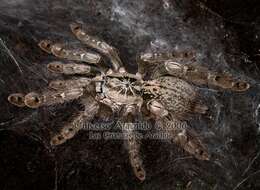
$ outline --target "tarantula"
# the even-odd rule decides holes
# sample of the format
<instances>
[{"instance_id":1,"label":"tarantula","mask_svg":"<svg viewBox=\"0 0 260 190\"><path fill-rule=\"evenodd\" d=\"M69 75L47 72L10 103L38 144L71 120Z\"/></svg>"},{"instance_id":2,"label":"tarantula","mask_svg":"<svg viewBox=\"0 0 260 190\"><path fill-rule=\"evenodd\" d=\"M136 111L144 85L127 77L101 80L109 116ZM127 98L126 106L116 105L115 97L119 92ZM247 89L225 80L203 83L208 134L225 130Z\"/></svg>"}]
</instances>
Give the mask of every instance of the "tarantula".
<instances>
[{"instance_id":1,"label":"tarantula","mask_svg":"<svg viewBox=\"0 0 260 190\"><path fill-rule=\"evenodd\" d=\"M195 53L192 51L180 51L161 53L143 53L138 56L138 71L135 75L126 71L119 56L118 52L115 48L103 41L87 33L83 25L79 23L74 23L69 26L76 38L88 47L96 50L98 53L81 49L73 49L65 47L65 45L47 40L43 40L38 44L41 49L48 53L60 58L69 60L68 64L58 61L52 62L47 65L48 71L61 74L75 77L68 80L61 80L51 81L48 88L41 93L31 92L25 95L21 93L10 94L8 98L9 102L19 107L24 107L37 108L41 106L47 106L64 103L75 99L79 99L85 110L77 115L61 129L59 133L53 136L50 141L50 145L59 145L72 138L83 126L83 122L90 121L99 112L101 105L110 107L112 113L116 113L120 115L119 119L128 124L128 127L123 128L123 133L128 137L126 142L129 153L129 159L135 175L139 180L144 181L146 174L139 151L140 147L140 141L136 138L134 127L129 125L136 115L140 113L150 118L160 121L162 129L168 131L172 141L180 146L185 150L196 158L202 160L209 160L210 156L205 145L201 141L195 131L189 128L186 121L194 114L205 114L209 108L199 100L199 95L195 87L191 84L204 85L235 91L245 91L251 86L246 82L237 80L228 74L221 74L210 71L206 68L195 63ZM101 54L106 56L110 61L112 68L102 67L101 60L103 60ZM184 127L173 127L177 125L167 125L168 120L175 124L182 123Z\"/></svg>"}]
</instances>

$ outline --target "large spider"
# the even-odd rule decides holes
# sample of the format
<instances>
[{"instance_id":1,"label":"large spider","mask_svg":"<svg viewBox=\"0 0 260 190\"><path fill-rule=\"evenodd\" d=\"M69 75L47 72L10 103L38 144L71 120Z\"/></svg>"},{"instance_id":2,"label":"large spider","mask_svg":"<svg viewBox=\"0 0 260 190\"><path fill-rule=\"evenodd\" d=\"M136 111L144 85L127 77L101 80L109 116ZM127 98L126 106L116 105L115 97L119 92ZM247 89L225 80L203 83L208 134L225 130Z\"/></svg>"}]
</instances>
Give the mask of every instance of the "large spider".
<instances>
[{"instance_id":1,"label":"large spider","mask_svg":"<svg viewBox=\"0 0 260 190\"><path fill-rule=\"evenodd\" d=\"M52 137L50 141L50 145L59 145L70 139L84 126L84 122L92 120L99 111L101 105L110 107L112 113L118 114L121 121L127 122L127 127L123 128L124 135L127 135L127 146L129 153L130 163L137 178L143 181L146 176L141 157L139 153L140 146L140 142L135 135L134 124L131 123L136 115L141 113L147 117L157 120L161 125L162 129L168 131L173 142L177 144L198 159L203 160L209 160L210 157L206 147L202 143L195 131L189 128L186 122L193 114L205 114L208 108L199 101L199 96L195 88L192 84L205 85L235 91L246 91L250 86L247 82L239 81L226 74L220 74L210 71L206 67L198 66L195 62L195 54L191 51L186 51L159 53L143 53L138 58L138 72L135 74L128 73L123 66L116 49L105 42L97 38L87 34L82 24L74 23L69 26L73 33L82 43L108 57L112 66L112 70L100 66L102 58L100 54L80 49L68 49L64 45L52 42L48 40L44 40L39 43L39 47L46 52L52 54L57 57L70 60L69 64L58 61L52 62L47 65L48 71L60 74L74 76L72 79L51 81L48 88L41 93L31 92L25 95L21 93L11 94L8 98L9 102L19 107L24 107L37 108L41 106L46 106L59 104L76 99L80 99L81 104L85 106L85 110L77 115L61 129L59 133ZM173 125L165 123L170 121Z\"/></svg>"}]
</instances>

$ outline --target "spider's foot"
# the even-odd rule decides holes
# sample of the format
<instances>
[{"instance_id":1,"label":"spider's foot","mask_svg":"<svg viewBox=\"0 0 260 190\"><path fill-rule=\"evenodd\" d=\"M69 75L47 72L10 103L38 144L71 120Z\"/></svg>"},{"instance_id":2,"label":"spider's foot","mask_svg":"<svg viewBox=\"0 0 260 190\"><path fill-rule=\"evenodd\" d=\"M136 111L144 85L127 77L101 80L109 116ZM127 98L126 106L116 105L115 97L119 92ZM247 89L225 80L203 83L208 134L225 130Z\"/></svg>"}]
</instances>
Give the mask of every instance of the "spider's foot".
<instances>
[{"instance_id":1,"label":"spider's foot","mask_svg":"<svg viewBox=\"0 0 260 190\"><path fill-rule=\"evenodd\" d=\"M25 97L24 99L24 94L20 93L15 93L8 96L8 101L12 104L19 107L24 107L25 105L24 101Z\"/></svg>"},{"instance_id":2,"label":"spider's foot","mask_svg":"<svg viewBox=\"0 0 260 190\"><path fill-rule=\"evenodd\" d=\"M47 53L51 54L52 53L51 49L53 44L53 42L49 40L43 40L39 42L38 45L41 49Z\"/></svg>"},{"instance_id":3,"label":"spider's foot","mask_svg":"<svg viewBox=\"0 0 260 190\"><path fill-rule=\"evenodd\" d=\"M210 158L210 156L206 148L197 136L198 136L193 130L193 132L189 129L190 130L184 129L182 129L177 133L173 139L175 143L178 143L183 149L191 154L196 158L200 160L209 160Z\"/></svg>"},{"instance_id":4,"label":"spider's foot","mask_svg":"<svg viewBox=\"0 0 260 190\"><path fill-rule=\"evenodd\" d=\"M169 60L171 61L166 61L164 64L165 69L168 74L181 78L194 83L194 84L203 85L213 86L234 91L238 91L239 92L248 90L250 88L250 84L244 81L239 81L231 76L231 75L224 74L220 74L210 71L206 68L198 65L196 64L182 64Z\"/></svg>"},{"instance_id":5,"label":"spider's foot","mask_svg":"<svg viewBox=\"0 0 260 190\"><path fill-rule=\"evenodd\" d=\"M246 82L242 81L238 81L238 82L233 83L232 90L235 91L245 91L249 89L250 88L250 84Z\"/></svg>"},{"instance_id":6,"label":"spider's foot","mask_svg":"<svg viewBox=\"0 0 260 190\"><path fill-rule=\"evenodd\" d=\"M138 164L132 163L132 165L134 172L135 176L141 181L144 181L146 177L146 175L145 171L143 167L137 163ZM132 159L134 159L133 157Z\"/></svg>"}]
</instances>

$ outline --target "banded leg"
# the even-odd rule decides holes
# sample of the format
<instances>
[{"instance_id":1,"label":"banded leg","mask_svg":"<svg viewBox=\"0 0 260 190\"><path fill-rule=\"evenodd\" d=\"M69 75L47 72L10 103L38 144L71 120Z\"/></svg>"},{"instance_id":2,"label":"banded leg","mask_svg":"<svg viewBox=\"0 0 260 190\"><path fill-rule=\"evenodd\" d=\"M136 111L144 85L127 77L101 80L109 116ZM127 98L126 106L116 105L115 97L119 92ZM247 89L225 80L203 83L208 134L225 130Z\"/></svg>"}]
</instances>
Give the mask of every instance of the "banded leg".
<instances>
[{"instance_id":1,"label":"banded leg","mask_svg":"<svg viewBox=\"0 0 260 190\"><path fill-rule=\"evenodd\" d=\"M68 80L58 80L52 81L49 83L49 87L52 89L59 90L67 89L73 87L77 88L81 88L84 87L82 88L88 87L91 83L92 80L90 78L80 77L81 78L77 78Z\"/></svg>"},{"instance_id":2,"label":"banded leg","mask_svg":"<svg viewBox=\"0 0 260 190\"><path fill-rule=\"evenodd\" d=\"M58 43L54 43L48 40L43 40L38 44L41 49L48 53L52 53L53 55L57 57L66 59L74 61L80 61L94 64L98 64L101 60L101 55L100 55L96 53L87 51L80 49L66 49L63 45Z\"/></svg>"},{"instance_id":3,"label":"banded leg","mask_svg":"<svg viewBox=\"0 0 260 190\"><path fill-rule=\"evenodd\" d=\"M77 132L85 126L85 123L93 119L96 114L97 114L99 109L99 104L90 96L88 96L81 100L81 102L85 107L85 108L84 112L81 112L73 118L71 122L67 123L61 130L60 132L51 138L50 144L54 146L59 145L74 137Z\"/></svg>"},{"instance_id":4,"label":"banded leg","mask_svg":"<svg viewBox=\"0 0 260 190\"><path fill-rule=\"evenodd\" d=\"M62 104L62 103L76 99L77 99L83 95L83 88L69 88L71 89L66 89L58 91L47 90L42 93L38 93L34 92L29 93L23 97L23 103L22 102L17 100L21 98L21 94L17 93L9 95L8 99L11 104L18 106L25 104L24 105L31 108L37 108L41 106L46 106L58 104Z\"/></svg>"},{"instance_id":5,"label":"banded leg","mask_svg":"<svg viewBox=\"0 0 260 190\"><path fill-rule=\"evenodd\" d=\"M195 52L193 51L182 51L176 52L178 51L174 51L170 52L154 53L141 53L138 59L141 62L146 62L152 64L158 63L162 63L168 60L172 60L179 61L184 60L182 61L186 62L190 61L195 60Z\"/></svg>"},{"instance_id":6,"label":"banded leg","mask_svg":"<svg viewBox=\"0 0 260 190\"><path fill-rule=\"evenodd\" d=\"M176 52L172 52L154 53L141 53L140 56L139 55L137 59L138 65L138 73L141 73L139 74L144 75L147 70L151 70L149 69L147 69L147 67L151 67L154 68L168 60L173 60L177 62L185 62L185 63L189 62L193 62L195 59L195 52L193 51L182 51L178 52L174 51Z\"/></svg>"},{"instance_id":7,"label":"banded leg","mask_svg":"<svg viewBox=\"0 0 260 190\"><path fill-rule=\"evenodd\" d=\"M205 85L219 87L224 89L228 89L234 91L245 91L249 89L250 88L250 84L244 81L241 81L237 80L231 76L226 74L221 74L213 72L204 67L193 64L182 64L172 61L166 61L159 70L160 74L169 74L176 77L192 82L192 83L200 85L205 84Z\"/></svg>"},{"instance_id":8,"label":"banded leg","mask_svg":"<svg viewBox=\"0 0 260 190\"><path fill-rule=\"evenodd\" d=\"M61 62L57 61L56 61L49 63L47 66L48 71L52 72L57 73L68 75L78 74L85 75L94 75L94 76L98 73L100 73L99 69L89 65L80 64L72 63L65 64Z\"/></svg>"},{"instance_id":9,"label":"banded leg","mask_svg":"<svg viewBox=\"0 0 260 190\"><path fill-rule=\"evenodd\" d=\"M195 158L202 160L209 160L209 155L206 148L205 147L198 137L198 136L195 131L192 131L192 130L188 128L188 124L184 121L181 121L177 119L172 117L172 116L160 103L156 101L153 101L147 104L147 106L148 110L154 115L157 122L160 126L163 129L169 134L173 142L179 145L186 151L191 154L195 156Z\"/></svg>"},{"instance_id":10,"label":"banded leg","mask_svg":"<svg viewBox=\"0 0 260 190\"><path fill-rule=\"evenodd\" d=\"M120 58L116 49L105 42L93 36L87 34L85 30L84 32L82 25L78 23L74 23L70 25L70 27L74 35L83 43L89 47L90 47L97 50L101 53L107 56L110 60L113 66L113 70L118 71L119 68L123 66Z\"/></svg>"},{"instance_id":11,"label":"banded leg","mask_svg":"<svg viewBox=\"0 0 260 190\"><path fill-rule=\"evenodd\" d=\"M24 102L25 96L24 94L20 93L15 93L8 96L8 101L12 104L18 107L24 107L26 106Z\"/></svg>"},{"instance_id":12,"label":"banded leg","mask_svg":"<svg viewBox=\"0 0 260 190\"><path fill-rule=\"evenodd\" d=\"M126 111L123 116L123 133L126 139L126 144L127 150L128 148L130 162L133 169L135 175L139 180L144 181L146 176L146 173L143 166L143 162L140 153L140 139L137 138L137 133L134 132L134 124L132 123L134 118L133 117L133 112L136 110L131 107L127 107L129 108L126 108Z\"/></svg>"},{"instance_id":13,"label":"banded leg","mask_svg":"<svg viewBox=\"0 0 260 190\"><path fill-rule=\"evenodd\" d=\"M169 135L170 135L171 139L174 143L179 145L181 147L187 152L194 156L196 158L200 160L209 160L210 156L205 146L201 141L198 136L198 135L194 130L190 129L187 123L183 121L180 121L174 118L172 118L169 120L165 119L163 119L157 122L163 130Z\"/></svg>"}]
</instances>

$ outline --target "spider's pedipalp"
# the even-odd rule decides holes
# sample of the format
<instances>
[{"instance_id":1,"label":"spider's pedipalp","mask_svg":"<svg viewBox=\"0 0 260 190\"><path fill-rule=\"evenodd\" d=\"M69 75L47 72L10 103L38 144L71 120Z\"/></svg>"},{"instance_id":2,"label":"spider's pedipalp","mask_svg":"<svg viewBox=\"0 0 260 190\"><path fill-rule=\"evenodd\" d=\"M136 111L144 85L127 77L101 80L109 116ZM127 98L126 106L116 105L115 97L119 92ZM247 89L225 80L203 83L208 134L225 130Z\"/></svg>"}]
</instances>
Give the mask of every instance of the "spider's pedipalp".
<instances>
[{"instance_id":1,"label":"spider's pedipalp","mask_svg":"<svg viewBox=\"0 0 260 190\"><path fill-rule=\"evenodd\" d=\"M8 101L12 104L18 107L24 107L25 105L24 101L24 97L25 95L21 93L12 93L14 94L10 94L8 97Z\"/></svg>"},{"instance_id":2,"label":"spider's pedipalp","mask_svg":"<svg viewBox=\"0 0 260 190\"><path fill-rule=\"evenodd\" d=\"M68 75L78 74L91 75L95 75L95 74L99 73L99 70L95 67L89 65L81 64L72 63L64 64L64 63L57 61L56 61L49 63L47 66L48 70L52 72L57 73Z\"/></svg>"},{"instance_id":3,"label":"spider's pedipalp","mask_svg":"<svg viewBox=\"0 0 260 190\"><path fill-rule=\"evenodd\" d=\"M238 82L234 82L232 86L231 90L235 91L239 91L237 92L241 91L245 91L250 88L250 84L244 81L236 81Z\"/></svg>"},{"instance_id":4,"label":"spider's pedipalp","mask_svg":"<svg viewBox=\"0 0 260 190\"><path fill-rule=\"evenodd\" d=\"M103 41L97 38L86 33L86 31L84 31L82 25L78 23L73 23L69 25L73 33L77 38L79 40L84 44L91 48L95 49L101 53L107 56L110 60L115 71L118 71L119 68L123 66L120 57L119 57L117 49L116 49L110 45Z\"/></svg>"}]
</instances>

